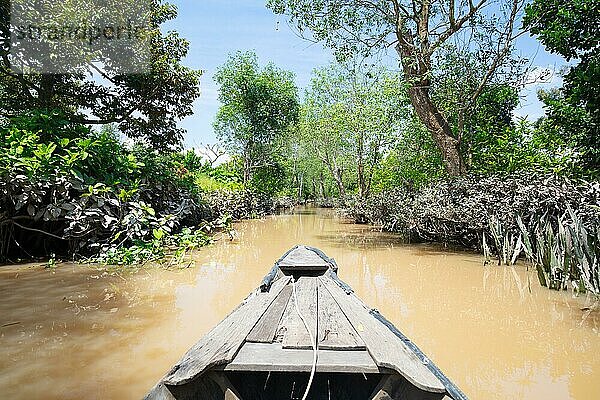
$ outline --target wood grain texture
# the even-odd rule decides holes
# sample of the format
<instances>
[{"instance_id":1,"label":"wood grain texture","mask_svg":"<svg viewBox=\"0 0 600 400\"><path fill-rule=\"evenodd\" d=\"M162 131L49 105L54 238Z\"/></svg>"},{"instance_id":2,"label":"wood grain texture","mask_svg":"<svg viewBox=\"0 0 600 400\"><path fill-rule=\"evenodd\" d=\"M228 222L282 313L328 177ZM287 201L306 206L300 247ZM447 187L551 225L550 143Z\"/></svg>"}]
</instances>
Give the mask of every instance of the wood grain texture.
<instances>
[{"instance_id":1,"label":"wood grain texture","mask_svg":"<svg viewBox=\"0 0 600 400\"><path fill-rule=\"evenodd\" d=\"M356 331L352 326L338 304L333 298L321 281L318 282L318 342L319 349L348 350L354 350L365 349L365 344Z\"/></svg>"},{"instance_id":2,"label":"wood grain texture","mask_svg":"<svg viewBox=\"0 0 600 400\"><path fill-rule=\"evenodd\" d=\"M292 267L323 269L329 268L330 264L315 252L303 246L298 246L298 247L290 251L278 264L280 268L284 269Z\"/></svg>"},{"instance_id":3,"label":"wood grain texture","mask_svg":"<svg viewBox=\"0 0 600 400\"><path fill-rule=\"evenodd\" d=\"M389 375L391 376L384 377L373 393L369 398L369 400L405 400L409 399L420 400L443 400L448 399L444 393L437 393L425 392L411 384L404 378L398 375Z\"/></svg>"},{"instance_id":4,"label":"wood grain texture","mask_svg":"<svg viewBox=\"0 0 600 400\"><path fill-rule=\"evenodd\" d=\"M235 356L247 336L268 307L279 294L289 281L287 276L274 282L269 292L255 291L239 306L220 323L196 343L172 369L162 381L168 385L179 385L187 383L212 367L230 362Z\"/></svg>"},{"instance_id":5,"label":"wood grain texture","mask_svg":"<svg viewBox=\"0 0 600 400\"><path fill-rule=\"evenodd\" d=\"M296 372L310 372L312 368L313 350L285 349L278 343L267 344L263 343L250 343L246 342L242 347L232 362L225 367L225 371L263 371ZM366 350L351 351L319 350L316 372L373 373L379 373L379 369Z\"/></svg>"},{"instance_id":6,"label":"wood grain texture","mask_svg":"<svg viewBox=\"0 0 600 400\"><path fill-rule=\"evenodd\" d=\"M313 349L313 344L309 332L296 309L295 302L297 298L298 304L298 309L305 319L314 339L317 334L317 298L318 278L314 277L300 277L295 284L296 288L296 296L292 293L285 312L286 317L282 322L284 325L283 348L300 349Z\"/></svg>"},{"instance_id":7,"label":"wood grain texture","mask_svg":"<svg viewBox=\"0 0 600 400\"><path fill-rule=\"evenodd\" d=\"M445 387L440 381L398 337L391 332L387 327L379 322L369 313L369 309L353 294L348 294L326 275L318 278L336 301L358 334L364 342L369 353L379 367L393 369L403 376L411 383L417 387L429 392L440 393L446 393Z\"/></svg>"},{"instance_id":8,"label":"wood grain texture","mask_svg":"<svg viewBox=\"0 0 600 400\"><path fill-rule=\"evenodd\" d=\"M173 395L162 382L151 389L149 393L144 397L144 400L177 400Z\"/></svg>"},{"instance_id":9,"label":"wood grain texture","mask_svg":"<svg viewBox=\"0 0 600 400\"><path fill-rule=\"evenodd\" d=\"M286 285L262 316L250 333L246 339L247 342L265 343L269 343L273 342L277 330L292 293L292 285Z\"/></svg>"}]
</instances>

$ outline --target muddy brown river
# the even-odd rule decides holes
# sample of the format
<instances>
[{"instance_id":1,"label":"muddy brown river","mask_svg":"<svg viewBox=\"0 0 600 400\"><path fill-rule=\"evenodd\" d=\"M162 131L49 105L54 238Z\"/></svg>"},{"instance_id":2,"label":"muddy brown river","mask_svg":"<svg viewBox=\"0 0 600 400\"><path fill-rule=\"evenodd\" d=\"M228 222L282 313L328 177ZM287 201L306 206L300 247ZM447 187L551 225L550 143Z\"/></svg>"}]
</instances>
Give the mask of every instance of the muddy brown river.
<instances>
[{"instance_id":1,"label":"muddy brown river","mask_svg":"<svg viewBox=\"0 0 600 400\"><path fill-rule=\"evenodd\" d=\"M182 269L147 268L135 273L117 273L87 266L62 264L52 271L39 266L0 267L0 399L140 399L195 341L228 314L260 281L278 257L295 244L314 245L338 261L340 277L352 286L366 303L379 310L422 349L472 399L568 399L589 400L600 399L600 314L588 309L594 299L540 288L535 273L522 265L514 267L484 266L482 256L428 246L402 244L396 237L368 227L347 223L325 210L300 209L294 214L236 223L238 237L232 241L224 239L193 254L195 265Z\"/></svg>"}]
</instances>

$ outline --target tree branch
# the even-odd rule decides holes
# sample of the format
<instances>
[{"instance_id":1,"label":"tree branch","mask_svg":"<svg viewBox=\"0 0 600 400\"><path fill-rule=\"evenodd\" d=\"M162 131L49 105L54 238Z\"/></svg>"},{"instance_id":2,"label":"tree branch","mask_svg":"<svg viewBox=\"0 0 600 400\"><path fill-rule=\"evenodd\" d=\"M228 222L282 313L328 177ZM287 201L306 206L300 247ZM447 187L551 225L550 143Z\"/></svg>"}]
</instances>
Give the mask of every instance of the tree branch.
<instances>
[{"instance_id":1,"label":"tree branch","mask_svg":"<svg viewBox=\"0 0 600 400\"><path fill-rule=\"evenodd\" d=\"M451 36L455 33L462 28L462 26L474 16L485 4L489 0L480 0L475 6L472 1L473 0L469 0L469 11L462 17L455 21L455 23L450 23L450 26L443 32L439 36L436 42L430 47L429 51L430 55L440 46Z\"/></svg>"},{"instance_id":2,"label":"tree branch","mask_svg":"<svg viewBox=\"0 0 600 400\"><path fill-rule=\"evenodd\" d=\"M522 0L513 0L509 20L503 35L502 35L505 39L504 41L500 40L498 42L498 51L495 58L488 68L478 87L469 100L468 106L474 105L474 103L480 95L502 60L510 51L511 45L516 38L522 35L525 31L523 31L516 35L513 35L514 25L519 8L519 5L523 3Z\"/></svg>"}]
</instances>

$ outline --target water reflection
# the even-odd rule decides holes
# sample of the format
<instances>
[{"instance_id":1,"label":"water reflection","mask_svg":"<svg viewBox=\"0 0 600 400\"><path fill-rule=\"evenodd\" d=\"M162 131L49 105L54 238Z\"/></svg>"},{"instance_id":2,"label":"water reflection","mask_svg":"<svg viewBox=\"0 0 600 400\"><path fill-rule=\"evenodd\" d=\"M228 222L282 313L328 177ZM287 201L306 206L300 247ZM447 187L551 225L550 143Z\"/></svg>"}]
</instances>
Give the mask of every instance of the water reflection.
<instances>
[{"instance_id":1,"label":"water reflection","mask_svg":"<svg viewBox=\"0 0 600 400\"><path fill-rule=\"evenodd\" d=\"M331 211L303 209L293 215L283 215L237 224L238 236L234 241L223 240L194 254L195 267L176 271L144 270L134 274L117 274L79 266L61 265L55 272L39 268L0 268L0 392L5 399L139 399L199 337L224 317L254 288L276 259L293 245L301 243L318 247L337 260L341 275L367 303L378 309L412 339L473 399L600 399L600 340L598 312L582 311L592 300L549 291L539 287L535 273L522 266L511 268L482 265L482 259L474 254L446 251L438 247L406 245L392 235L336 219Z\"/></svg>"}]
</instances>

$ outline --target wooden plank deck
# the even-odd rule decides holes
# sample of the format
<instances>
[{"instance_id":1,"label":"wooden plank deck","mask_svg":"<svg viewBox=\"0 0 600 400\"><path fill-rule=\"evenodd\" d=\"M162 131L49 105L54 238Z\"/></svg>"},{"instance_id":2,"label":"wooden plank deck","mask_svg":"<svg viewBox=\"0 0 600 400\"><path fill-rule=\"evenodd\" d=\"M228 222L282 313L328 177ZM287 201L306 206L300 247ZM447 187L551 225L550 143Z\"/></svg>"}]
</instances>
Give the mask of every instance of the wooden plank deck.
<instances>
[{"instance_id":1,"label":"wooden plank deck","mask_svg":"<svg viewBox=\"0 0 600 400\"><path fill-rule=\"evenodd\" d=\"M288 269L309 270L327 270L330 266L329 262L320 257L316 252L304 246L298 246L290 251L278 264L280 268L284 270Z\"/></svg>"},{"instance_id":2,"label":"wooden plank deck","mask_svg":"<svg viewBox=\"0 0 600 400\"><path fill-rule=\"evenodd\" d=\"M396 371L406 378L410 383L423 390L438 393L446 393L446 388L440 381L419 359L416 355L385 326L375 319L369 312L368 308L353 294L348 294L335 282L329 276L322 276L318 278L336 301L365 344L370 354L379 367L388 368Z\"/></svg>"},{"instance_id":3,"label":"wooden plank deck","mask_svg":"<svg viewBox=\"0 0 600 400\"><path fill-rule=\"evenodd\" d=\"M248 335L259 319L274 300L288 283L290 278L284 277L273 283L270 291L265 293L257 291L250 295L243 303L207 334L200 339L173 368L162 381L168 385L180 385L185 384L212 367L231 362Z\"/></svg>"},{"instance_id":4,"label":"wooden plank deck","mask_svg":"<svg viewBox=\"0 0 600 400\"><path fill-rule=\"evenodd\" d=\"M246 339L247 342L265 343L269 343L273 342L279 325L282 319L285 310L289 302L292 291L292 286L288 284L284 288L262 316L256 325L252 330Z\"/></svg>"},{"instance_id":5,"label":"wooden plank deck","mask_svg":"<svg viewBox=\"0 0 600 400\"><path fill-rule=\"evenodd\" d=\"M312 368L313 350L286 349L279 343L245 343L233 361L223 368L228 371L267 371L300 372L310 372ZM350 351L319 350L316 372L352 373L380 373L379 369L366 350Z\"/></svg>"},{"instance_id":6,"label":"wooden plank deck","mask_svg":"<svg viewBox=\"0 0 600 400\"><path fill-rule=\"evenodd\" d=\"M295 283L296 289L296 296L292 294L285 313L285 318L281 320L285 327L285 332L283 338L283 348L292 349L312 349L314 345L311 341L311 336L296 309L295 302L297 298L297 305L300 312L305 319L314 339L317 335L317 294L318 282L316 278L312 277L302 277Z\"/></svg>"},{"instance_id":7,"label":"wooden plank deck","mask_svg":"<svg viewBox=\"0 0 600 400\"><path fill-rule=\"evenodd\" d=\"M316 249L298 245L277 262L261 286L220 323L194 345L153 390L149 399L179 399L178 391L170 392L176 386L185 391L186 386L207 384L213 374L219 376L225 371L243 371L305 373L311 371L314 358L312 337L318 344L317 372L330 373L381 374L384 379L372 395L372 399L402 398L436 400L450 400L448 393L455 399L467 399L457 390L458 396L447 389L445 377L429 364L429 360L386 320L371 311L335 273L335 262ZM237 393L225 390L228 384L218 383L230 399L238 399ZM208 378L195 380L200 374ZM300 315L307 321L308 331Z\"/></svg>"},{"instance_id":8,"label":"wooden plank deck","mask_svg":"<svg viewBox=\"0 0 600 400\"><path fill-rule=\"evenodd\" d=\"M353 350L366 349L365 344L351 324L348 319L322 282L319 279L318 288L318 342L319 349L344 350Z\"/></svg>"}]
</instances>

